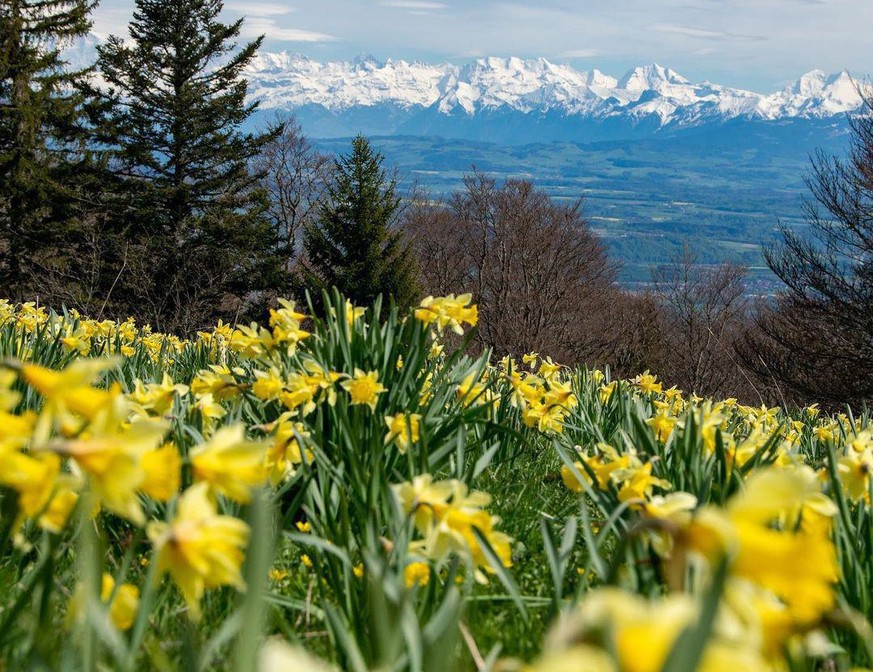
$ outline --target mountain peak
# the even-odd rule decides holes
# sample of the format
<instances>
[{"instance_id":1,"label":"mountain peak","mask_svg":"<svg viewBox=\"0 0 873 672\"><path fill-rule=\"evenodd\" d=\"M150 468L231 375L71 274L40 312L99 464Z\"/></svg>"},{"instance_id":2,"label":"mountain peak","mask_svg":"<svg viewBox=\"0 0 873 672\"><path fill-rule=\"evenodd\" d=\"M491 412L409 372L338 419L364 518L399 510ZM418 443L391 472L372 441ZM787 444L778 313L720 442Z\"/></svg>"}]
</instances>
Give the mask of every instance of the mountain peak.
<instances>
[{"instance_id":1,"label":"mountain peak","mask_svg":"<svg viewBox=\"0 0 873 672\"><path fill-rule=\"evenodd\" d=\"M804 74L797 80L790 85L785 91L790 91L794 94L804 96L810 96L815 95L821 91L825 84L827 73L819 69L815 69Z\"/></svg>"},{"instance_id":2,"label":"mountain peak","mask_svg":"<svg viewBox=\"0 0 873 672\"><path fill-rule=\"evenodd\" d=\"M385 65L377 59L371 54L367 53L360 53L353 59L352 64L354 67L361 68L376 68Z\"/></svg>"},{"instance_id":3,"label":"mountain peak","mask_svg":"<svg viewBox=\"0 0 873 672\"><path fill-rule=\"evenodd\" d=\"M620 88L632 93L641 93L648 90L660 91L665 84L678 85L689 85L689 81L671 69L654 63L646 66L638 66L627 72L618 84Z\"/></svg>"}]
</instances>

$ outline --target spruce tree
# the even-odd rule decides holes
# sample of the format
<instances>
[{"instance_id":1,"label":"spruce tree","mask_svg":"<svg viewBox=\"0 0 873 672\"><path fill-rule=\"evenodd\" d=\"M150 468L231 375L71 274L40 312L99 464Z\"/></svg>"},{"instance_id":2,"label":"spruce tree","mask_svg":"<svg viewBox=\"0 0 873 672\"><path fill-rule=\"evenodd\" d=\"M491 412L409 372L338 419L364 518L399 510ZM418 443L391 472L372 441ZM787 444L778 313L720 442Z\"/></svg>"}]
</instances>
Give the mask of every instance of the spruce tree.
<instances>
[{"instance_id":1,"label":"spruce tree","mask_svg":"<svg viewBox=\"0 0 873 672\"><path fill-rule=\"evenodd\" d=\"M305 256L302 266L302 281L316 301L322 289L337 288L357 305L368 305L380 294L387 300L391 296L401 309L408 307L418 296L414 261L401 233L393 226L402 201L396 194L396 180L388 176L382 164L384 159L381 153L374 151L367 139L360 135L353 141L351 153L335 160L335 175L320 209L317 221L306 226L303 243Z\"/></svg>"},{"instance_id":2,"label":"spruce tree","mask_svg":"<svg viewBox=\"0 0 873 672\"><path fill-rule=\"evenodd\" d=\"M264 214L265 198L249 168L249 161L272 135L246 133L241 128L257 106L246 102L247 85L242 73L260 46L262 38L238 47L242 19L226 25L218 20L223 4L220 0L138 0L129 31L132 42L113 36L99 50L99 67L111 90L112 109L105 123L105 143L115 149L115 172L128 179L118 207L126 206L127 265L120 292L128 294L130 306L159 328L184 332L221 316L238 317L255 291L278 285L281 265L276 254L275 237Z\"/></svg>"},{"instance_id":3,"label":"spruce tree","mask_svg":"<svg viewBox=\"0 0 873 672\"><path fill-rule=\"evenodd\" d=\"M87 0L1 0L0 5L0 282L7 293L18 293L18 298L28 291L28 263L39 250L49 244L48 233L56 233L65 223L50 220L53 206L66 201L71 193L64 180L75 172L71 166L82 160L85 135L82 83L90 71L68 69L61 48L87 33L90 27L89 13L97 3Z\"/></svg>"}]
</instances>

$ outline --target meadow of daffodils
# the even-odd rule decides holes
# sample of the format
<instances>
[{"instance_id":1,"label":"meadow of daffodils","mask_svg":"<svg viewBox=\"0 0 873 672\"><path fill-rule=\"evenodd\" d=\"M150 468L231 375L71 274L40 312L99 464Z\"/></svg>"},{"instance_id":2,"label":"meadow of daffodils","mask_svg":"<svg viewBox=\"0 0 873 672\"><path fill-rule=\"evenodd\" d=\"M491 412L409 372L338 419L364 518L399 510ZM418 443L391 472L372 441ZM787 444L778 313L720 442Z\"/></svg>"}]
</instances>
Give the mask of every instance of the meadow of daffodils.
<instances>
[{"instance_id":1,"label":"meadow of daffodils","mask_svg":"<svg viewBox=\"0 0 873 672\"><path fill-rule=\"evenodd\" d=\"M0 670L355 670L595 672L856 670L873 666L873 530L871 508L873 429L868 416L748 406L683 393L645 372L631 380L611 380L608 372L568 369L537 353L493 363L464 354L478 315L469 295L428 298L410 314L358 308L334 294L324 319L309 318L302 307L282 301L265 326L220 325L182 340L135 325L0 301Z\"/></svg>"}]
</instances>

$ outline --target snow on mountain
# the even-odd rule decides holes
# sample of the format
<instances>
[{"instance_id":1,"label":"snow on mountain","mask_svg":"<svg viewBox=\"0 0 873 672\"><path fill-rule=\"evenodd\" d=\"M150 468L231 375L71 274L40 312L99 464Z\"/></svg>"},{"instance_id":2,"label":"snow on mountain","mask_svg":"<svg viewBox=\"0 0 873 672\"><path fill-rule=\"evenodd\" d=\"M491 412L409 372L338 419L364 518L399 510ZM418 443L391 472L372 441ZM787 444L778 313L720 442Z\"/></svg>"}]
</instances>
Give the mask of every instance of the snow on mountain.
<instances>
[{"instance_id":1,"label":"snow on mountain","mask_svg":"<svg viewBox=\"0 0 873 672\"><path fill-rule=\"evenodd\" d=\"M543 59L481 58L460 66L452 64L431 64L390 59L383 62L367 55L347 62L321 62L298 54L259 52L247 70L250 98L260 101L261 109L293 110L304 107L316 107L334 115L358 111L376 111L383 107L409 114L429 110L447 118L455 116L474 118L481 113L507 112L526 114L553 114L597 120L621 119L633 123L645 119L655 119L658 126L687 126L742 117L766 120L797 118L821 120L850 112L860 107L861 99L853 79L846 71L830 75L815 69L780 91L767 95L706 82L694 83L673 70L657 64L635 67L618 80L597 70L587 72ZM92 64L96 58L96 46L104 39L92 33L63 50L70 67L79 68Z\"/></svg>"},{"instance_id":2,"label":"snow on mountain","mask_svg":"<svg viewBox=\"0 0 873 672\"><path fill-rule=\"evenodd\" d=\"M854 81L846 71L829 75L819 70L815 70L806 74L779 93L763 97L758 107L759 114L766 118L795 117L820 118L846 113L859 107L861 100Z\"/></svg>"},{"instance_id":3,"label":"snow on mountain","mask_svg":"<svg viewBox=\"0 0 873 672\"><path fill-rule=\"evenodd\" d=\"M331 110L343 110L357 106L372 106L389 102L402 107L429 106L440 94L440 84L447 74L443 67L424 64L390 60L380 63L371 57L363 57L351 62L320 63L307 57L284 53L260 53L249 67L250 86L249 94L267 108L292 108L314 103L323 105Z\"/></svg>"},{"instance_id":4,"label":"snow on mountain","mask_svg":"<svg viewBox=\"0 0 873 672\"><path fill-rule=\"evenodd\" d=\"M443 115L475 115L480 112L503 110L525 113L557 112L566 115L607 119L618 116L635 118L656 117L660 124L694 124L706 119L727 119L744 116L769 120L794 117L822 119L857 109L862 101L848 72L828 75L820 71L809 72L779 93L765 95L706 82L693 83L673 70L656 64L634 68L618 80L598 71L580 72L568 65L554 64L545 59L481 58L465 65L410 63L399 59L379 62L369 56L350 62L321 62L284 52L260 54L249 69L250 95L265 108L292 109L307 105L318 105L336 114L357 107L370 108L387 104L405 110L433 108Z\"/></svg>"},{"instance_id":5,"label":"snow on mountain","mask_svg":"<svg viewBox=\"0 0 873 672\"><path fill-rule=\"evenodd\" d=\"M93 65L97 57L96 47L104 42L104 38L98 34L90 31L88 34L70 43L66 43L62 45L61 56L67 65L65 66L71 70L79 70L87 68Z\"/></svg>"}]
</instances>

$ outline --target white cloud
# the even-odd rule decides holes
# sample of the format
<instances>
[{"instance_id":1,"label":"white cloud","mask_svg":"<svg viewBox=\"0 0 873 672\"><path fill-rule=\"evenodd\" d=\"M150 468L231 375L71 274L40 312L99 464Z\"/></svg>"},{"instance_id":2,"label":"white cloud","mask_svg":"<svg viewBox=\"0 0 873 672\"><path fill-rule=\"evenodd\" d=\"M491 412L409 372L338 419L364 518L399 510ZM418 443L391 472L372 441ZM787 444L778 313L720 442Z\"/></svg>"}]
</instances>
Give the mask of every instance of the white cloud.
<instances>
[{"instance_id":1,"label":"white cloud","mask_svg":"<svg viewBox=\"0 0 873 672\"><path fill-rule=\"evenodd\" d=\"M225 5L225 8L234 12L248 16L258 17L283 15L298 11L293 7L285 4L265 2L230 2Z\"/></svg>"},{"instance_id":2,"label":"white cloud","mask_svg":"<svg viewBox=\"0 0 873 672\"><path fill-rule=\"evenodd\" d=\"M688 26L667 24L655 24L652 29L660 32L676 34L694 38L740 42L763 41L766 37L754 35L745 35Z\"/></svg>"},{"instance_id":3,"label":"white cloud","mask_svg":"<svg viewBox=\"0 0 873 672\"><path fill-rule=\"evenodd\" d=\"M279 26L274 19L254 16L246 19L244 23L242 32L244 37L254 37L264 34L271 40L312 43L336 41L340 38L324 33L288 27Z\"/></svg>"},{"instance_id":4,"label":"white cloud","mask_svg":"<svg viewBox=\"0 0 873 672\"><path fill-rule=\"evenodd\" d=\"M560 56L564 58L578 58L582 59L587 58L592 58L601 54L597 49L575 49L561 53Z\"/></svg>"},{"instance_id":5,"label":"white cloud","mask_svg":"<svg viewBox=\"0 0 873 672\"><path fill-rule=\"evenodd\" d=\"M443 3L420 0L384 0L378 4L384 7L388 7L415 10L441 10L449 7Z\"/></svg>"}]
</instances>

